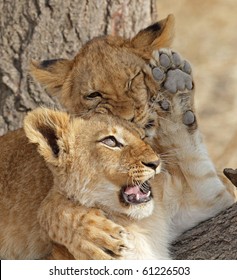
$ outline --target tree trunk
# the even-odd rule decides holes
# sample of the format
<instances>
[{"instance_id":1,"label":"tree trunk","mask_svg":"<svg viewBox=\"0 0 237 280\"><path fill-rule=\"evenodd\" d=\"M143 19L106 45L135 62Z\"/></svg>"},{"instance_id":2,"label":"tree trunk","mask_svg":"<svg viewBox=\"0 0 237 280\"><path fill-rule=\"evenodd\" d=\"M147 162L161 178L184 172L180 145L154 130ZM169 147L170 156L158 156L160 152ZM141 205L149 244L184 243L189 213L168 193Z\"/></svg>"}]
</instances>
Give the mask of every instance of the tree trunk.
<instances>
[{"instance_id":1,"label":"tree trunk","mask_svg":"<svg viewBox=\"0 0 237 280\"><path fill-rule=\"evenodd\" d=\"M31 80L28 74L29 61L33 58L42 60L63 57L69 58L74 56L85 42L96 36L104 34L118 34L126 37L130 37L143 28L149 25L155 18L155 0L144 1L140 0L96 0L92 1L82 0L73 0L69 1L61 0L0 0L0 55L1 59L0 68L0 135L20 127L26 112L42 104L49 106L61 106L43 91L41 87ZM237 259L237 204L227 211L212 219L203 223L184 234L173 244L172 250L174 258L179 259Z\"/></svg>"},{"instance_id":2,"label":"tree trunk","mask_svg":"<svg viewBox=\"0 0 237 280\"><path fill-rule=\"evenodd\" d=\"M96 36L106 34L119 34L123 36L129 37L150 24L155 16L155 0L144 1L140 0L96 0L92 1L82 0L73 0L69 1L61 0L0 0L0 55L1 59L0 68L0 136L10 130L14 130L20 127L26 112L42 104L49 106L59 106L56 101L43 92L39 85L33 83L27 72L29 62L32 58L39 59L47 59L63 57L69 58L74 56L85 42Z\"/></svg>"},{"instance_id":3,"label":"tree trunk","mask_svg":"<svg viewBox=\"0 0 237 280\"><path fill-rule=\"evenodd\" d=\"M237 202L231 207L217 216L200 224L199 225L183 234L171 247L173 259L185 259L183 260L192 259L190 260L199 259L219 259L226 260L228 259L237 260Z\"/></svg>"}]
</instances>

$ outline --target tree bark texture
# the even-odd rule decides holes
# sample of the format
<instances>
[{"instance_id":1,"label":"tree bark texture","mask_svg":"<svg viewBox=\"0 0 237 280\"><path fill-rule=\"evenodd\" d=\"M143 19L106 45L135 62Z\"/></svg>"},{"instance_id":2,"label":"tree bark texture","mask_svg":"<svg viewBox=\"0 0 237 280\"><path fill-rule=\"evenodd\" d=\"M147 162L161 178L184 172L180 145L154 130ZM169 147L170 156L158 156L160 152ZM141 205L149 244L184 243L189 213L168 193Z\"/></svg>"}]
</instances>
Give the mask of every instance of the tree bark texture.
<instances>
[{"instance_id":1,"label":"tree bark texture","mask_svg":"<svg viewBox=\"0 0 237 280\"><path fill-rule=\"evenodd\" d=\"M60 0L0 0L0 56L1 60L0 67L0 135L20 127L26 112L40 105L61 107L56 100L46 94L39 85L32 81L28 73L28 66L31 59L48 59L64 57L69 58L73 57L82 45L95 36L106 34L120 35L129 37L133 35L156 19L155 0L144 1L140 0L72 0L68 1ZM218 216L201 224L195 228L182 235L172 246L173 259L237 259L237 205L234 206Z\"/></svg>"},{"instance_id":2,"label":"tree bark texture","mask_svg":"<svg viewBox=\"0 0 237 280\"><path fill-rule=\"evenodd\" d=\"M233 260L237 260L237 202L231 207L217 216L210 219L200 224L199 225L183 234L171 247L172 255L173 259L194 260L198 260L205 259L214 260L218 259L225 260L231 259Z\"/></svg>"},{"instance_id":3,"label":"tree bark texture","mask_svg":"<svg viewBox=\"0 0 237 280\"><path fill-rule=\"evenodd\" d=\"M20 127L26 112L42 104L50 106L59 106L59 104L45 93L39 85L33 83L28 73L28 66L31 59L47 59L64 57L69 58L73 57L79 50L82 45L93 37L105 34L117 34L128 37L132 36L141 29L149 25L155 17L155 0L144 1L140 0L94 0L90 1L86 0L72 0L68 1L60 0L0 0L0 56L1 60L0 67L0 136L10 130L14 130Z\"/></svg>"}]
</instances>

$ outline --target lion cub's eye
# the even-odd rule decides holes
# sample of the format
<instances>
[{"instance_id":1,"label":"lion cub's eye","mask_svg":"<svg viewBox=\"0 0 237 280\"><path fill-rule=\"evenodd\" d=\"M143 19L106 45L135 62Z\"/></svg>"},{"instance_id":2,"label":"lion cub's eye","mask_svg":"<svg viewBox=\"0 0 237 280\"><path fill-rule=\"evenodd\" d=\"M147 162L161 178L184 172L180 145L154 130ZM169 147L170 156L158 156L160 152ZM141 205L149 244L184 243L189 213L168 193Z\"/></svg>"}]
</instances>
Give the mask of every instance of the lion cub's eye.
<instances>
[{"instance_id":1,"label":"lion cub's eye","mask_svg":"<svg viewBox=\"0 0 237 280\"><path fill-rule=\"evenodd\" d=\"M106 137L99 142L101 142L106 145L110 147L119 147L119 148L123 147L123 144L118 141L117 140L114 136L109 136L107 137Z\"/></svg>"},{"instance_id":2,"label":"lion cub's eye","mask_svg":"<svg viewBox=\"0 0 237 280\"><path fill-rule=\"evenodd\" d=\"M86 96L86 99L90 99L88 100L98 97L102 97L102 94L101 93L96 91L97 92L93 92Z\"/></svg>"}]
</instances>

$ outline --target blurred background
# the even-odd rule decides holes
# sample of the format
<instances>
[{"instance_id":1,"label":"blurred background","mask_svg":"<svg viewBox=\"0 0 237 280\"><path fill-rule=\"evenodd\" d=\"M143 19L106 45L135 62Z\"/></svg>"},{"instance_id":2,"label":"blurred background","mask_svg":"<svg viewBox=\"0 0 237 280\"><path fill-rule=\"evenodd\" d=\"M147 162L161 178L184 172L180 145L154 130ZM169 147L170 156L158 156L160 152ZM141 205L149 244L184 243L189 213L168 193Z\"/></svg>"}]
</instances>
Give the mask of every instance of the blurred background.
<instances>
[{"instance_id":1,"label":"blurred background","mask_svg":"<svg viewBox=\"0 0 237 280\"><path fill-rule=\"evenodd\" d=\"M194 72L194 79L196 83L196 107L199 118L199 126L203 134L211 155L215 157L219 155L234 133L237 129L237 2L234 0L191 0L181 0L177 1L173 0L157 0L156 4L159 18L165 17L170 13L174 13L176 20L176 36L172 47L191 62Z\"/></svg>"}]
</instances>

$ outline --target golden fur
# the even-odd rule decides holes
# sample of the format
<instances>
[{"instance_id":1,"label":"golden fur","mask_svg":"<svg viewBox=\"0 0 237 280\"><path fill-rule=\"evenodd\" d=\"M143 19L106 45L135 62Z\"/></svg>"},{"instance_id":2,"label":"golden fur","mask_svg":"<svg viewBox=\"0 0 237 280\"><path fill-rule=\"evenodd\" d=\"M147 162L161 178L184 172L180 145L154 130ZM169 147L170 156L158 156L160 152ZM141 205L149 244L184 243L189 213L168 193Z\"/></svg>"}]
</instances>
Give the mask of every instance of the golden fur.
<instances>
[{"instance_id":1,"label":"golden fur","mask_svg":"<svg viewBox=\"0 0 237 280\"><path fill-rule=\"evenodd\" d=\"M159 56L156 50L162 47L169 47L173 36L173 16L166 19L143 30L130 40L109 36L96 38L84 45L74 60L63 60L38 62L34 61L31 67L32 73L39 82L46 87L49 93L57 95L60 101L71 114L89 117L96 113L111 113L134 123L145 132L146 140L163 159L164 173L156 175L152 183L154 192L155 208L151 217L144 219L143 227L148 240L144 243L152 245L152 251L147 247L145 258L166 258L168 245L176 236L195 225L199 222L213 216L230 205L236 200L235 191L230 183L221 181L207 153L195 121L191 126L184 125L183 120L184 113L188 110L195 112L193 105L194 90L172 93L164 89L164 79L160 82L154 81L151 70L148 64L159 64ZM128 231L133 230L121 225L120 220L114 222L100 210L77 205L68 200L62 195L52 190L44 200L40 207L39 218L40 225L45 231L45 238L65 246L69 251L65 251L60 247L54 249L54 257L67 258L69 252L76 258L102 259L113 258L125 258L144 257L139 252L131 250L121 250L121 248L137 248L129 238ZM33 251L31 246L28 251L24 248L19 251L18 258L29 257ZM161 100L168 100L171 110L163 111L159 105ZM48 179L48 191L52 184L52 177L48 170L48 176L43 175L43 179ZM35 155L35 162L42 163L42 159ZM172 57L172 51L164 50L168 57ZM29 161L28 169L34 165ZM43 252L49 252L47 245ZM22 177L29 180L30 176ZM10 258L16 258L13 253ZM129 256L128 251L134 254ZM36 177L42 175L37 173ZM141 233L136 229L138 235Z\"/></svg>"},{"instance_id":2,"label":"golden fur","mask_svg":"<svg viewBox=\"0 0 237 280\"><path fill-rule=\"evenodd\" d=\"M111 116L99 115L93 116L88 120L77 118L70 118L68 114L44 109L37 109L27 115L24 124L25 132L31 143L37 144L39 154L43 157L52 173L52 176L44 164L41 157L37 157L36 146L28 143L21 130L9 135L11 139L1 138L2 142L6 145L12 155L17 155L16 161L12 161L12 157L8 155L1 173L6 178L1 183L1 189L0 254L2 258L43 258L50 252L51 244L47 236L42 235L37 217L37 213L41 215L40 208L47 207L47 199L53 195L53 199L63 196L65 200L69 202L76 207L78 203L90 208L101 208L111 220L127 228L136 245L134 249L128 248L122 258L156 258L151 246L146 239L145 229L146 218L152 214L154 206L153 199L149 192L143 193L135 188L148 186L148 180L161 171L159 156L144 142L140 139L140 135L131 124ZM76 234L80 231L80 226L74 232L71 228L69 233L58 230L59 224L64 222L58 217L54 224L62 243L75 239L75 245L86 247L86 243L82 244L78 243ZM136 202L149 196L149 200L138 203L129 203L121 197L127 189L135 189L136 195L141 196ZM100 210L92 209L87 209L87 213L81 213L81 219L93 219L89 213L100 216ZM86 259L91 258L90 254L86 256L83 251L74 257L78 259ZM100 238L97 231L93 229L93 222L90 223L92 228L87 234ZM51 199L50 208L58 207L58 200L53 204ZM158 190L153 189L153 196L157 197ZM71 209L64 207L64 216ZM159 214L162 218L162 210L159 205ZM24 241L29 240L29 249ZM84 251L90 252L90 245ZM163 222L157 223L157 227L161 226ZM34 167L34 176L31 171ZM9 152L3 148L3 152ZM61 203L61 207L66 205ZM103 255L97 257L104 258Z\"/></svg>"},{"instance_id":3,"label":"golden fur","mask_svg":"<svg viewBox=\"0 0 237 280\"><path fill-rule=\"evenodd\" d=\"M155 85L150 76L146 75L146 62L148 62L154 50L163 47L169 46L173 38L173 32L174 18L171 14L167 19L161 21L139 32L135 37L130 40L126 40L120 37L104 36L93 39L83 46L79 52L73 60L62 59L54 61L46 61L40 62L34 61L31 65L31 73L47 90L51 94L56 94L62 105L66 107L72 114L83 116L96 112L103 113L111 113L127 120L131 120L142 127L149 123L148 95L155 94L159 89L159 85ZM92 95L97 93L101 94L97 96Z\"/></svg>"}]
</instances>

